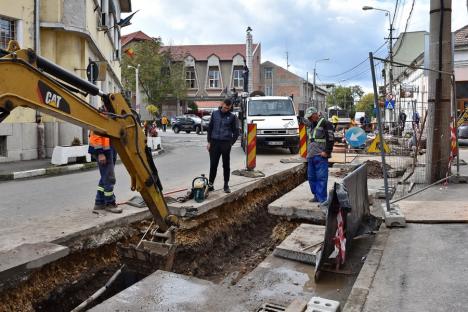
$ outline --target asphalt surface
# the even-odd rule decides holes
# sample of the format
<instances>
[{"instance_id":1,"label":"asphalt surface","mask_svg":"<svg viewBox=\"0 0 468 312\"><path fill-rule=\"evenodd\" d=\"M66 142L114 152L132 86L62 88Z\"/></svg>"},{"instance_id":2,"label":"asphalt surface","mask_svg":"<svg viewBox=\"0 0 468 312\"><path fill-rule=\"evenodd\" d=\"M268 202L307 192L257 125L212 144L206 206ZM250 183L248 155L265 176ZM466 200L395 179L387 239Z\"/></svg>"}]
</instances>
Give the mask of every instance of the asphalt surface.
<instances>
[{"instance_id":1,"label":"asphalt surface","mask_svg":"<svg viewBox=\"0 0 468 312\"><path fill-rule=\"evenodd\" d=\"M58 176L47 176L30 179L0 182L0 193L2 197L0 205L0 250L12 248L22 242L49 240L50 234L38 230L38 227L49 228L50 232L66 234L80 226L86 227L93 214L91 213L94 203L94 199L99 176L97 169L84 171ZM161 134L165 152L154 158L164 189L165 193L190 187L193 178L203 173L209 174L209 157L206 148L206 135L188 134L183 133L177 134L169 131ZM115 170L117 181L114 191L118 202L124 202L139 193L130 191L130 178L123 164L117 164ZM238 141L233 147L231 154L231 170L244 168L244 154ZM266 152L264 158L275 162L284 157L290 157L289 151L285 149L274 149ZM222 161L220 161L215 188L222 189ZM104 220L113 216L103 216Z\"/></svg>"}]
</instances>

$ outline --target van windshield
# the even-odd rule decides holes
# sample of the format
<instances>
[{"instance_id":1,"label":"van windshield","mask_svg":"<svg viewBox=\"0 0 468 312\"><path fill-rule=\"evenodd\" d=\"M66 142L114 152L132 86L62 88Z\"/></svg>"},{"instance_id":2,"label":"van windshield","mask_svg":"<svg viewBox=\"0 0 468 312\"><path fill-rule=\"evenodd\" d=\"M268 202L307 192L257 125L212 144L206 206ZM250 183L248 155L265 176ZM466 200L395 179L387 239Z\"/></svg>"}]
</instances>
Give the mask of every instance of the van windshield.
<instances>
[{"instance_id":1,"label":"van windshield","mask_svg":"<svg viewBox=\"0 0 468 312\"><path fill-rule=\"evenodd\" d=\"M290 116L295 115L293 104L291 100L283 100L279 99L277 100L260 100L250 101L248 105L248 116Z\"/></svg>"}]
</instances>

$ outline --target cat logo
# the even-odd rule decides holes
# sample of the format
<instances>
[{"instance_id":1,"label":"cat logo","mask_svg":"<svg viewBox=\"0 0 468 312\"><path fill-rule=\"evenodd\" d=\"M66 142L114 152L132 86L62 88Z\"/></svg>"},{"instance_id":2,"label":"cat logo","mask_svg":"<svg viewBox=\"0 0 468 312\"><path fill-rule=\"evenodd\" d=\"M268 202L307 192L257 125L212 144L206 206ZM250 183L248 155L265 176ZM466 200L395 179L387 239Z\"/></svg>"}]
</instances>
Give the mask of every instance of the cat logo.
<instances>
[{"instance_id":1,"label":"cat logo","mask_svg":"<svg viewBox=\"0 0 468 312\"><path fill-rule=\"evenodd\" d=\"M38 90L39 96L42 102L43 103L58 109L66 113L70 113L70 109L69 105L65 100L65 99L52 89L49 87L43 82L39 80L38 83Z\"/></svg>"}]
</instances>

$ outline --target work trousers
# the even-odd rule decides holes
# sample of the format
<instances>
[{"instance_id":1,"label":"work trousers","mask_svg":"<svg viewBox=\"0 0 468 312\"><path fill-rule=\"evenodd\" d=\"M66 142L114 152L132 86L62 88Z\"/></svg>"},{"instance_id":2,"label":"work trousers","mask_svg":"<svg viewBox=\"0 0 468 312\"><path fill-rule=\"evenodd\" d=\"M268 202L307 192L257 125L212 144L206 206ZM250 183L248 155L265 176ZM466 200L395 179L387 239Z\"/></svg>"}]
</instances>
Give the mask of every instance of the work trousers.
<instances>
[{"instance_id":1,"label":"work trousers","mask_svg":"<svg viewBox=\"0 0 468 312\"><path fill-rule=\"evenodd\" d=\"M210 145L210 149L209 153L210 157L210 168L209 181L212 185L215 180L217 172L217 168L219 163L220 157L222 157L223 165L224 183L228 184L230 176L230 157L231 145L232 145L230 141L212 140Z\"/></svg>"},{"instance_id":2,"label":"work trousers","mask_svg":"<svg viewBox=\"0 0 468 312\"><path fill-rule=\"evenodd\" d=\"M308 180L310 187L312 193L317 200L317 201L321 203L327 201L327 193L328 171L328 159L319 155L317 155L310 158L308 158L308 168L307 172Z\"/></svg>"},{"instance_id":3,"label":"work trousers","mask_svg":"<svg viewBox=\"0 0 468 312\"><path fill-rule=\"evenodd\" d=\"M162 124L163 133L164 132L166 132L167 126L166 124Z\"/></svg>"},{"instance_id":4,"label":"work trousers","mask_svg":"<svg viewBox=\"0 0 468 312\"><path fill-rule=\"evenodd\" d=\"M116 200L114 193L114 186L116 182L114 168L116 157L115 151L106 151L106 164L101 164L97 161L100 174L100 178L97 189L95 204L100 205L114 204Z\"/></svg>"}]
</instances>

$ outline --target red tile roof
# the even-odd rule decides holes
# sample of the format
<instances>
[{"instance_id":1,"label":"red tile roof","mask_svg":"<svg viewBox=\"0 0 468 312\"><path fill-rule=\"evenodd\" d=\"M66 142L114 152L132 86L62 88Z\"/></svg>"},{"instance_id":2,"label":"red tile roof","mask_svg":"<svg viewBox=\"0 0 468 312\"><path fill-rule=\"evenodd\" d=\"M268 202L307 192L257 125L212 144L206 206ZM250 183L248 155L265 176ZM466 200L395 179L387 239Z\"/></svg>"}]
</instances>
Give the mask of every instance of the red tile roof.
<instances>
[{"instance_id":1,"label":"red tile roof","mask_svg":"<svg viewBox=\"0 0 468 312\"><path fill-rule=\"evenodd\" d=\"M138 32L135 32L125 35L122 36L121 39L122 46L124 46L132 41L138 41L149 40L153 40L153 38L152 38L141 31L136 31Z\"/></svg>"},{"instance_id":2,"label":"red tile roof","mask_svg":"<svg viewBox=\"0 0 468 312\"><path fill-rule=\"evenodd\" d=\"M195 60L200 61L207 60L210 56L214 54L220 58L220 60L232 60L235 55L238 54L245 58L246 46L245 44L215 44L211 45L189 45L167 46L162 47L162 51L170 51L174 55L184 57L190 54ZM253 44L253 51L257 48L258 44Z\"/></svg>"}]
</instances>

